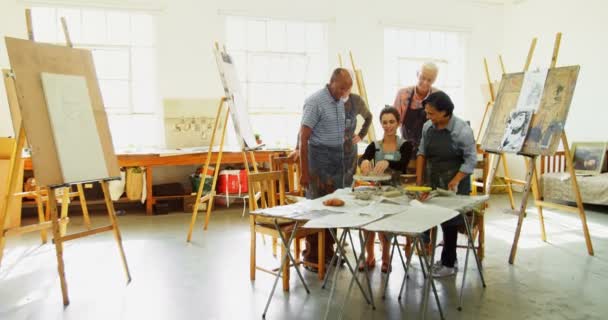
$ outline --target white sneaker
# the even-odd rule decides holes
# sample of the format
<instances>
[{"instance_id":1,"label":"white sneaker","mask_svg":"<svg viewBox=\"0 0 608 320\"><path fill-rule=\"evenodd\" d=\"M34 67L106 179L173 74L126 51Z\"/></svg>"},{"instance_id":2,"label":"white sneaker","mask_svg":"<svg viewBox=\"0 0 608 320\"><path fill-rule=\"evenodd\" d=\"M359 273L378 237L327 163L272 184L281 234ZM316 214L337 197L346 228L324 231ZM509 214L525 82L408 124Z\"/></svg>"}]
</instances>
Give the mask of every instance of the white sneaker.
<instances>
[{"instance_id":1,"label":"white sneaker","mask_svg":"<svg viewBox=\"0 0 608 320\"><path fill-rule=\"evenodd\" d=\"M444 266L443 265L441 261L442 260L437 260L433 266L432 265L432 270L434 270L434 271ZM458 270L458 260L456 259L454 263L454 267L452 267L456 270Z\"/></svg>"},{"instance_id":2,"label":"white sneaker","mask_svg":"<svg viewBox=\"0 0 608 320\"><path fill-rule=\"evenodd\" d=\"M433 277L438 278L447 277L451 276L456 275L456 271L457 272L455 268L451 268L443 266L442 266L438 269L434 269L433 272Z\"/></svg>"}]
</instances>

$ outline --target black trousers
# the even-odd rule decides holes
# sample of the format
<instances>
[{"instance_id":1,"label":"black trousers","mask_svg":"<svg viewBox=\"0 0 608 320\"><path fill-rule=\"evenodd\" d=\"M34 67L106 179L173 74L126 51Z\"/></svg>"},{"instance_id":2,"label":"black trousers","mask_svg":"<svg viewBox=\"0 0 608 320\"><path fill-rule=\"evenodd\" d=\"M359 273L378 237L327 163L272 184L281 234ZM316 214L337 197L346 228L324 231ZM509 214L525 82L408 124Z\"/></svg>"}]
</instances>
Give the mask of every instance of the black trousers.
<instances>
[{"instance_id":1,"label":"black trousers","mask_svg":"<svg viewBox=\"0 0 608 320\"><path fill-rule=\"evenodd\" d=\"M443 242L444 242L441 255L441 259L442 265L448 267L453 268L454 266L457 255L456 254L457 242L458 230L458 226L454 224L445 223L441 225L443 233Z\"/></svg>"}]
</instances>

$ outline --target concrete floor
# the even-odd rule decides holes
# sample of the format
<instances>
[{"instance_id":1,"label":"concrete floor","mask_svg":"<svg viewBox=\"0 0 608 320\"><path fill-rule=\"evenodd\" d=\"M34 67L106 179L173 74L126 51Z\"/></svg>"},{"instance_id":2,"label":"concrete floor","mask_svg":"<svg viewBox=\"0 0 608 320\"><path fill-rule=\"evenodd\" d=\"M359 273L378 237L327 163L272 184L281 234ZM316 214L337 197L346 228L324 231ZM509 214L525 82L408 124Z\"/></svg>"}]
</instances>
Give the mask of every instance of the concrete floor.
<instances>
[{"instance_id":1,"label":"concrete floor","mask_svg":"<svg viewBox=\"0 0 608 320\"><path fill-rule=\"evenodd\" d=\"M0 269L0 320L44 319L260 319L274 277L259 271L255 282L249 282L249 238L248 221L238 207L215 211L208 231L203 232L200 218L191 245L185 242L190 215L181 213L149 217L133 212L120 217L120 225L133 281L127 286L113 236L108 233L70 242L65 247L66 272L71 303L66 309L62 305L54 248L51 244L40 246L37 233L8 239L4 260ZM525 222L515 265L506 263L518 217L503 211L507 207L506 196L494 196L491 201L486 220L486 258L484 262L487 289L482 288L474 267L470 264L464 296L464 311L457 311L459 286L462 272L455 278L440 280L437 286L447 319L606 319L608 304L605 294L608 287L608 209L604 207L588 208L587 213L596 257L588 256L578 217L573 214L544 210L549 242L542 243L536 211L532 207ZM395 259L387 300L381 300L381 274L378 267L372 272L372 283L377 309L372 311L358 291L353 291L346 304L344 319L388 319L419 318L422 289L422 277L419 269L414 269L408 284L408 294L401 303L397 298L403 272ZM292 271L291 292L284 293L278 288L267 315L267 319L320 319L324 317L328 304L329 289L323 290L314 273L302 271L312 291L308 296ZM335 319L345 296L349 277L348 270L341 268L335 300L330 309L329 319ZM269 267L278 264L270 254L270 245L260 245L258 251L259 262ZM435 303L431 300L427 319L439 319ZM69 225L71 230L82 230L82 220L76 216ZM97 215L93 218L95 225L105 224L105 215ZM464 250L459 250L461 270L464 263Z\"/></svg>"}]
</instances>

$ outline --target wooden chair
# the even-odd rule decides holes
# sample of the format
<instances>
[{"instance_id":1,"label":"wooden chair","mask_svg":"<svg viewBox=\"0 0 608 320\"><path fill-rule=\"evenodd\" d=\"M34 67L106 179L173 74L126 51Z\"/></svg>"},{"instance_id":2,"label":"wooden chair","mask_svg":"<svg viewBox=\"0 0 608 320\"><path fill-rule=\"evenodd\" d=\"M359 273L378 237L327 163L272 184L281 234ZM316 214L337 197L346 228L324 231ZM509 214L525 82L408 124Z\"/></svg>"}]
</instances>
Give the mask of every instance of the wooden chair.
<instances>
[{"instance_id":1,"label":"wooden chair","mask_svg":"<svg viewBox=\"0 0 608 320\"><path fill-rule=\"evenodd\" d=\"M272 169L274 171L283 171L284 173L285 180L287 180L287 189L285 192L286 195L300 196L300 197L304 195L303 190L299 183L300 169L300 162L286 156L271 157Z\"/></svg>"},{"instance_id":2,"label":"wooden chair","mask_svg":"<svg viewBox=\"0 0 608 320\"><path fill-rule=\"evenodd\" d=\"M481 177L474 177L472 174L471 187L471 194L476 196L479 190L483 193L485 192L485 185L487 178L489 170L489 154L480 148L480 144L477 144L477 154L482 156L481 160L477 160L476 169L481 169L482 173Z\"/></svg>"},{"instance_id":3,"label":"wooden chair","mask_svg":"<svg viewBox=\"0 0 608 320\"><path fill-rule=\"evenodd\" d=\"M259 191L261 198L265 199L268 207L272 207L276 205L283 205L285 198L285 183L282 170L260 173L251 173L248 177L248 189L250 202L249 206L252 211L258 209L258 205L254 197L255 193ZM275 270L269 270L258 266L256 260L256 239L257 234L267 235L274 238L279 238L281 232L285 239L288 239L294 231L294 223L290 220L282 219L278 219L279 231L274 227L274 218L269 218L251 214L250 217L250 230L251 234L250 251L250 280L255 280L257 269L268 273L275 274ZM319 263L314 266L318 268L319 279L323 279L325 270L324 251L324 230L298 228L294 237L296 239L304 237L311 234L318 234L319 238ZM285 264L279 267L283 269L283 291L289 291L290 263L288 259ZM299 264L299 247L296 243L296 254L295 259ZM282 243L281 248L282 257L285 254L285 250L289 250Z\"/></svg>"}]
</instances>

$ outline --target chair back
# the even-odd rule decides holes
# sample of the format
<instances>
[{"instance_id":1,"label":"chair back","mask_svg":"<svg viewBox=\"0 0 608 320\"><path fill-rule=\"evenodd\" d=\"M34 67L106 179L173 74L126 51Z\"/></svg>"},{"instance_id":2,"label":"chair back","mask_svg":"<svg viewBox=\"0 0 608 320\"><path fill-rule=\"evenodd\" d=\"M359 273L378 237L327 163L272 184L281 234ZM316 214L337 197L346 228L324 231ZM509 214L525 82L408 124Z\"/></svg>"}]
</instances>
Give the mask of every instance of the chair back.
<instances>
[{"instance_id":1,"label":"chair back","mask_svg":"<svg viewBox=\"0 0 608 320\"><path fill-rule=\"evenodd\" d=\"M261 203L265 204L269 207L273 207L276 205L283 205L285 200L285 185L282 171L270 171L272 172L252 173L248 174L248 188L250 207L251 212L259 208L257 201L258 199L262 199Z\"/></svg>"},{"instance_id":2,"label":"chair back","mask_svg":"<svg viewBox=\"0 0 608 320\"><path fill-rule=\"evenodd\" d=\"M272 157L271 161L272 163L272 171L282 171L284 174L284 180L286 177L287 183L287 188L285 194L289 195L298 196L303 196L303 190L299 184L300 170L300 161L295 161L291 158L284 156L280 156L276 157Z\"/></svg>"}]
</instances>

